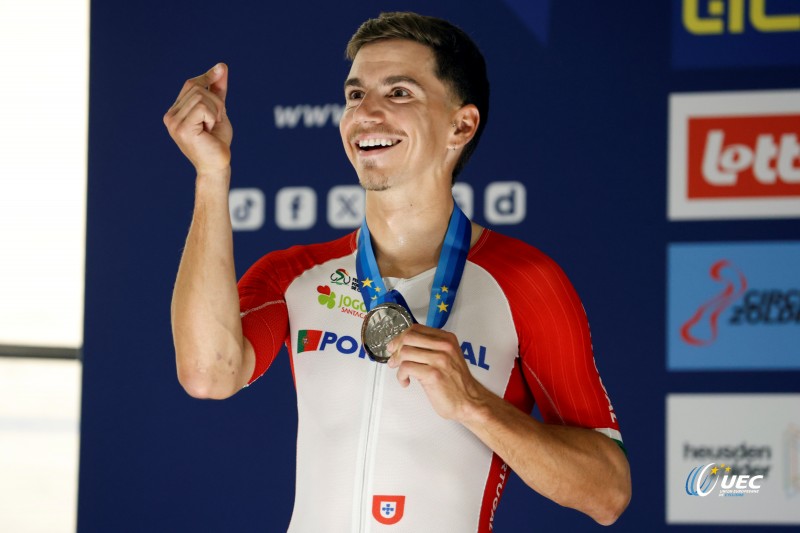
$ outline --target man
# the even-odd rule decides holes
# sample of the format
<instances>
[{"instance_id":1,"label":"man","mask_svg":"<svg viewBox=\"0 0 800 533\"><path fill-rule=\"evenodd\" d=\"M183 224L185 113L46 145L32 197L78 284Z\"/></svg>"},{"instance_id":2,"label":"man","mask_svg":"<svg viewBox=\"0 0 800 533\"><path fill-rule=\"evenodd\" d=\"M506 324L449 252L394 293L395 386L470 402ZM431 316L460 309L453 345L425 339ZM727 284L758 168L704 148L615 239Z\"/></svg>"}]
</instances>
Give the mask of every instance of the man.
<instances>
[{"instance_id":1,"label":"man","mask_svg":"<svg viewBox=\"0 0 800 533\"><path fill-rule=\"evenodd\" d=\"M469 222L454 205L451 188L454 177L474 150L488 114L488 84L483 57L465 33L444 21L409 13L393 13L365 22L347 45L352 66L345 84L346 109L339 125L344 148L366 192L366 222L359 231L332 242L269 253L250 268L236 287L228 203L232 129L225 112L228 69L223 63L187 83L164 119L171 135L197 171L195 209L174 292L172 311L179 380L191 396L225 399L262 375L284 342L289 347L299 411L296 500L290 531L378 531L390 525L399 531L489 531L510 466L533 489L560 504L581 510L603 525L613 523L630 501L630 476L616 418L594 364L587 321L578 297L560 269L537 249ZM340 282L334 288L364 302L369 315L332 312L326 304L333 295L332 278ZM414 324L376 349L368 339L386 328L390 306ZM544 424L529 416L534 400L539 406ZM389 363L372 362L386 352Z\"/></svg>"}]
</instances>

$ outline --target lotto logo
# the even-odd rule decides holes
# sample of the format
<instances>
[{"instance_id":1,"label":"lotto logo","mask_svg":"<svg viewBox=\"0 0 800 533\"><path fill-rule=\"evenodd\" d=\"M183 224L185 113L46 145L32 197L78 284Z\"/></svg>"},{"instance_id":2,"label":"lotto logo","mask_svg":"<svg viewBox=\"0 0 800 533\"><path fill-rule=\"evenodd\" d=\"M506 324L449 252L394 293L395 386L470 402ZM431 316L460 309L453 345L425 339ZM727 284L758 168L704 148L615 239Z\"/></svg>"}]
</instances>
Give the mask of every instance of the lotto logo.
<instances>
[{"instance_id":1,"label":"lotto logo","mask_svg":"<svg viewBox=\"0 0 800 533\"><path fill-rule=\"evenodd\" d=\"M765 116L689 119L689 159L688 163L689 183L688 198L739 197L763 197L800 196L800 144L797 139L800 128L800 113L780 116Z\"/></svg>"},{"instance_id":2,"label":"lotto logo","mask_svg":"<svg viewBox=\"0 0 800 533\"><path fill-rule=\"evenodd\" d=\"M800 91L762 91L757 92L690 94L671 95L670 102L669 187L669 218L673 220L751 218L800 217Z\"/></svg>"}]
</instances>

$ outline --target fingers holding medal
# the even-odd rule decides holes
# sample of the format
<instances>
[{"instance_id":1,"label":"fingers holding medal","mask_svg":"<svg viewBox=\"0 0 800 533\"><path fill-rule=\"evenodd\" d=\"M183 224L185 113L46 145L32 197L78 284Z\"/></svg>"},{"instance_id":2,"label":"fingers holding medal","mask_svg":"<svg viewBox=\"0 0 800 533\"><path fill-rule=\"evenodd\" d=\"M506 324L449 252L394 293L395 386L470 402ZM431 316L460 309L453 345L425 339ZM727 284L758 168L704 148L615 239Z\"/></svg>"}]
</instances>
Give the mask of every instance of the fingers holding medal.
<instances>
[{"instance_id":1,"label":"fingers holding medal","mask_svg":"<svg viewBox=\"0 0 800 533\"><path fill-rule=\"evenodd\" d=\"M407 387L412 377L420 383L437 413L444 418L459 420L465 412L465 407L479 398L481 386L471 374L464 358L458 340L454 334L438 329L415 324L387 343L387 350L392 354L387 366L397 369L397 379L403 387Z\"/></svg>"}]
</instances>

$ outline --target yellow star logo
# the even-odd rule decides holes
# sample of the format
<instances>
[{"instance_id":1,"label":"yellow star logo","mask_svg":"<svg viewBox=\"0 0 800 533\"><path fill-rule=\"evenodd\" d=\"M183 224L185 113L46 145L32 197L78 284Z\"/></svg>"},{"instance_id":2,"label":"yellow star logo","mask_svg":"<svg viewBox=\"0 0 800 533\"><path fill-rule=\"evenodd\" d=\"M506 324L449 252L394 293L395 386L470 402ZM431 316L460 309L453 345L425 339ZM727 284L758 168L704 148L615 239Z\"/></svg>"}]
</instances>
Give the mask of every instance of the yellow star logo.
<instances>
[{"instance_id":1,"label":"yellow star logo","mask_svg":"<svg viewBox=\"0 0 800 533\"><path fill-rule=\"evenodd\" d=\"M717 474L718 470L718 469L719 468L716 467L712 468L711 473L713 475Z\"/></svg>"},{"instance_id":2,"label":"yellow star logo","mask_svg":"<svg viewBox=\"0 0 800 533\"><path fill-rule=\"evenodd\" d=\"M437 293L435 297L436 297L437 300L440 300L441 299L441 295Z\"/></svg>"},{"instance_id":3,"label":"yellow star logo","mask_svg":"<svg viewBox=\"0 0 800 533\"><path fill-rule=\"evenodd\" d=\"M727 471L725 472L729 472L731 471L731 467L727 467L725 470Z\"/></svg>"},{"instance_id":4,"label":"yellow star logo","mask_svg":"<svg viewBox=\"0 0 800 533\"><path fill-rule=\"evenodd\" d=\"M446 303L442 302L437 306L440 312L446 312L448 307L448 306Z\"/></svg>"},{"instance_id":5,"label":"yellow star logo","mask_svg":"<svg viewBox=\"0 0 800 533\"><path fill-rule=\"evenodd\" d=\"M368 287L372 287L372 282L374 281L366 277L366 279L362 281L363 286Z\"/></svg>"},{"instance_id":6,"label":"yellow star logo","mask_svg":"<svg viewBox=\"0 0 800 533\"><path fill-rule=\"evenodd\" d=\"M374 300L378 299L377 298L377 295L373 295L371 299Z\"/></svg>"},{"instance_id":7,"label":"yellow star logo","mask_svg":"<svg viewBox=\"0 0 800 533\"><path fill-rule=\"evenodd\" d=\"M376 287L374 288L375 292L379 293L381 292L381 288L380 287Z\"/></svg>"},{"instance_id":8,"label":"yellow star logo","mask_svg":"<svg viewBox=\"0 0 800 533\"><path fill-rule=\"evenodd\" d=\"M448 292L448 287L446 286L442 286L441 289L442 292Z\"/></svg>"}]
</instances>

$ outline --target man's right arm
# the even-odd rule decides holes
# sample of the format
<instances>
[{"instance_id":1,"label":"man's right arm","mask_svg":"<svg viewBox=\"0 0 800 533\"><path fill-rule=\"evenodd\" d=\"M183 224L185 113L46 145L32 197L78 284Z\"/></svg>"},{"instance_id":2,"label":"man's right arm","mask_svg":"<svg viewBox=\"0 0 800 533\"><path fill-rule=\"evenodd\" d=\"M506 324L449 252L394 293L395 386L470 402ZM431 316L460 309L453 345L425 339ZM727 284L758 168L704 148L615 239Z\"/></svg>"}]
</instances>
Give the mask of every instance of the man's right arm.
<instances>
[{"instance_id":1,"label":"man's right arm","mask_svg":"<svg viewBox=\"0 0 800 533\"><path fill-rule=\"evenodd\" d=\"M230 178L230 148L232 129L224 108L228 77L227 66L219 64L203 75L187 81L174 104L163 118L172 138L194 166L197 173L193 216L174 289L171 310L178 378L185 390L194 397L219 399L231 396L243 387L251 377L255 364L254 351L249 341L243 337L233 253L233 240L228 205Z\"/></svg>"}]
</instances>

